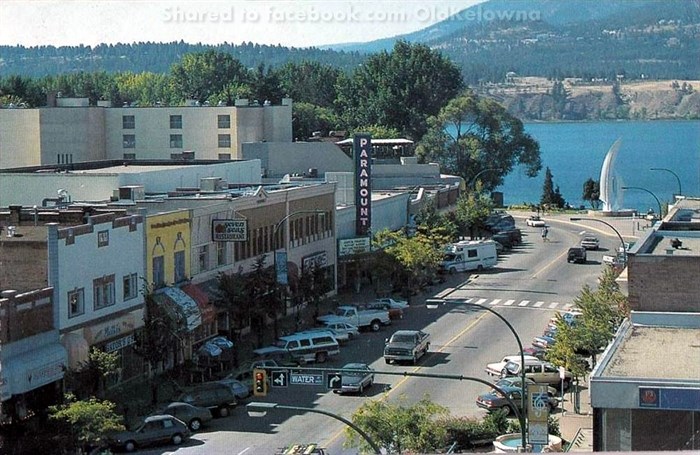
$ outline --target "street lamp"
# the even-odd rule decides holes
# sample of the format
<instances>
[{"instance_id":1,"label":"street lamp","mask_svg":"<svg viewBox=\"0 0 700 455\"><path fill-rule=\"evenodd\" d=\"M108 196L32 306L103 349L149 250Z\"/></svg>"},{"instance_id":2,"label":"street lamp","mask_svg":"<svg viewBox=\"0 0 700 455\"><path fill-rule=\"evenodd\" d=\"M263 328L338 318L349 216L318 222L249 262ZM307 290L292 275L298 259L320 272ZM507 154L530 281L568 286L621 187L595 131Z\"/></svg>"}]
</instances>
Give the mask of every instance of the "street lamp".
<instances>
[{"instance_id":1,"label":"street lamp","mask_svg":"<svg viewBox=\"0 0 700 455\"><path fill-rule=\"evenodd\" d=\"M584 220L597 222L602 223L606 225L612 229L617 235L621 243L622 252L623 252L625 260L626 261L627 254L627 250L625 246L625 242L624 239L618 230L614 226L607 222L603 220L595 218L575 217L571 217L569 221L580 221Z\"/></svg>"},{"instance_id":2,"label":"street lamp","mask_svg":"<svg viewBox=\"0 0 700 455\"><path fill-rule=\"evenodd\" d=\"M463 301L454 301L456 302L475 307L485 310L493 314L506 324L514 336L518 345L521 363L520 367L521 385L521 409L523 410L518 417L520 425L522 441L521 442L523 450L525 450L527 446L527 431L525 415L526 403L525 399L526 389L525 361L522 343L517 333L512 325L500 314L491 308L480 304ZM431 309L437 308L440 303L444 304L447 302L442 299L428 299L426 302L426 308Z\"/></svg>"},{"instance_id":3,"label":"street lamp","mask_svg":"<svg viewBox=\"0 0 700 455\"><path fill-rule=\"evenodd\" d=\"M660 219L662 216L662 208L661 203L657 196L652 192L647 189L641 187L627 186L622 186L621 188L622 190L635 189L647 192L648 193L653 196L656 201L658 205L659 210L658 214Z\"/></svg>"},{"instance_id":4,"label":"street lamp","mask_svg":"<svg viewBox=\"0 0 700 455\"><path fill-rule=\"evenodd\" d=\"M670 173L676 178L678 185L678 196L682 195L682 191L681 182L679 176L673 171L669 169L665 168L650 168L651 171L665 171Z\"/></svg>"},{"instance_id":5,"label":"street lamp","mask_svg":"<svg viewBox=\"0 0 700 455\"><path fill-rule=\"evenodd\" d=\"M361 435L372 448L375 454L382 454L376 443L360 428L350 421L338 415L325 410L285 405L281 405L276 403L260 402L251 402L246 407L247 412L250 417L264 417L268 411L277 409L280 410L287 410L298 411L322 414L338 420L344 423Z\"/></svg>"},{"instance_id":6,"label":"street lamp","mask_svg":"<svg viewBox=\"0 0 700 455\"><path fill-rule=\"evenodd\" d=\"M481 176L480 175L490 171L496 171L500 169L496 168L487 168L480 171L471 179L470 184L469 186L472 187L476 182L477 177Z\"/></svg>"}]
</instances>

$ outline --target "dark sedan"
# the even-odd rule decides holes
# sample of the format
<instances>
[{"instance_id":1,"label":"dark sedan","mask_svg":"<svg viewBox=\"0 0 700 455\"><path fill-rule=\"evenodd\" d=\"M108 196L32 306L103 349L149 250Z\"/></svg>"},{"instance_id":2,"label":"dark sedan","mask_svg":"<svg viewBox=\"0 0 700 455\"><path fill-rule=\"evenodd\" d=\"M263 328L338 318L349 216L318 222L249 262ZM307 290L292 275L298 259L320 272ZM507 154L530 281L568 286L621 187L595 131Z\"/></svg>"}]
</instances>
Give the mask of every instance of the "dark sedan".
<instances>
[{"instance_id":1,"label":"dark sedan","mask_svg":"<svg viewBox=\"0 0 700 455\"><path fill-rule=\"evenodd\" d=\"M341 372L341 388L334 391L337 393L357 393L361 394L367 388L372 387L374 380L374 370L364 363L348 363L341 368L345 369L360 370L363 371L351 372Z\"/></svg>"},{"instance_id":2,"label":"dark sedan","mask_svg":"<svg viewBox=\"0 0 700 455\"><path fill-rule=\"evenodd\" d=\"M518 387L503 387L502 389L506 395L504 395L497 391L493 390L477 397L476 402L478 407L491 411L504 410L507 416L514 412L506 396L510 399L520 411L521 401L521 389ZM557 408L559 403L557 399L549 396L542 396L541 401L542 405L548 407L550 412ZM527 396L526 401L527 404Z\"/></svg>"}]
</instances>

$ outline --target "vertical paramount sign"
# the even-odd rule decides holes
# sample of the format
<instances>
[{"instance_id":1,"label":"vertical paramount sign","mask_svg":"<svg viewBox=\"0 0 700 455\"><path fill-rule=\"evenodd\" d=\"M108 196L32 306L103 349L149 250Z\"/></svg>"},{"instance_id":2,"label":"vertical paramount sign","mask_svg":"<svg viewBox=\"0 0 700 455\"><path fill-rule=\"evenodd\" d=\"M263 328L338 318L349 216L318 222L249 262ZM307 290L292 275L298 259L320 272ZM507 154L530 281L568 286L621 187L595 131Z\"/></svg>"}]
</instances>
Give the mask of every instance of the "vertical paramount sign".
<instances>
[{"instance_id":1,"label":"vertical paramount sign","mask_svg":"<svg viewBox=\"0 0 700 455\"><path fill-rule=\"evenodd\" d=\"M356 217L356 236L362 236L368 235L371 227L371 143L371 136L368 134L359 134L354 136L353 147L355 162L355 195Z\"/></svg>"}]
</instances>

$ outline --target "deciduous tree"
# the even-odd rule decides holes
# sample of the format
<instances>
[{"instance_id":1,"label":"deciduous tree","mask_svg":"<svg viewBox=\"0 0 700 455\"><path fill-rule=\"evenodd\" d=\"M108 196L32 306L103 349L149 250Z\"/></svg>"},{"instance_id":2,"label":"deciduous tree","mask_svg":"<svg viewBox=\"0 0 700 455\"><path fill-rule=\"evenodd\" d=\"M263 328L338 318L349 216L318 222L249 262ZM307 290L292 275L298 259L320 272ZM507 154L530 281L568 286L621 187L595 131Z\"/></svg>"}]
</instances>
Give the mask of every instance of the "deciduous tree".
<instances>
[{"instance_id":1,"label":"deciduous tree","mask_svg":"<svg viewBox=\"0 0 700 455\"><path fill-rule=\"evenodd\" d=\"M600 196L600 187L599 182L590 178L584 182L582 198L584 201L588 201L593 209L599 209L601 202L599 198Z\"/></svg>"},{"instance_id":2,"label":"deciduous tree","mask_svg":"<svg viewBox=\"0 0 700 455\"><path fill-rule=\"evenodd\" d=\"M502 184L505 176L510 173L515 165L523 165L527 176L535 177L541 168L539 145L530 135L525 132L521 121L509 114L504 107L492 100L481 98L469 91L453 99L434 117L429 120L430 128L417 147L416 152L422 162L433 162L440 163L441 172L461 176L467 182L471 182L478 175L484 190L489 191Z\"/></svg>"},{"instance_id":3,"label":"deciduous tree","mask_svg":"<svg viewBox=\"0 0 700 455\"><path fill-rule=\"evenodd\" d=\"M67 395L65 404L49 407L50 418L65 424L64 431L68 433L76 446L88 451L92 448L104 445L108 433L112 432L123 431L124 427L121 416L116 413L114 403L107 401L102 401L95 398L79 401L72 395Z\"/></svg>"}]
</instances>

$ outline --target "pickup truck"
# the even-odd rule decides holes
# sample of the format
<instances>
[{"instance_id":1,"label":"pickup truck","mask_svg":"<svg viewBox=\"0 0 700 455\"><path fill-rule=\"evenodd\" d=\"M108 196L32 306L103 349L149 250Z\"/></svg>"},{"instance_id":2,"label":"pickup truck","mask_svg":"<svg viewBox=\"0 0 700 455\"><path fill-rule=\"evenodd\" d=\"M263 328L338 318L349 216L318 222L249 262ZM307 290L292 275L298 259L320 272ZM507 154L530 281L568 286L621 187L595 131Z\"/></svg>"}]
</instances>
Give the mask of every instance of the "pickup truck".
<instances>
[{"instance_id":1,"label":"pickup truck","mask_svg":"<svg viewBox=\"0 0 700 455\"><path fill-rule=\"evenodd\" d=\"M316 319L318 323L325 324L332 322L346 322L360 328L368 327L373 331L379 331L382 325L390 325L391 321L387 310L361 310L354 306L348 305L336 308L335 312L326 315L320 316Z\"/></svg>"},{"instance_id":2,"label":"pickup truck","mask_svg":"<svg viewBox=\"0 0 700 455\"><path fill-rule=\"evenodd\" d=\"M384 350L384 359L387 364L394 362L407 361L415 365L420 357L428 352L430 344L430 335L420 330L399 330L386 340L386 344Z\"/></svg>"}]
</instances>

